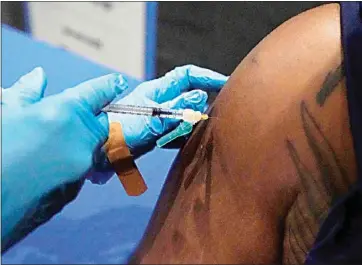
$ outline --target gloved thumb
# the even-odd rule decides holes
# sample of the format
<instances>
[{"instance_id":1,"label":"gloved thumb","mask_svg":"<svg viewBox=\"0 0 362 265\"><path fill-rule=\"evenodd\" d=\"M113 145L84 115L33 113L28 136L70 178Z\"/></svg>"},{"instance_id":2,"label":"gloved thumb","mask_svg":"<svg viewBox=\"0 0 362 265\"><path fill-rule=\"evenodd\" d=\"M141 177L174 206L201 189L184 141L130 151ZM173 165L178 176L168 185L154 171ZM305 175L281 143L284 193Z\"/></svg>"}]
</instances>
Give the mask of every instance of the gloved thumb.
<instances>
[{"instance_id":1,"label":"gloved thumb","mask_svg":"<svg viewBox=\"0 0 362 265\"><path fill-rule=\"evenodd\" d=\"M44 91L46 87L47 83L47 79L44 71L42 67L37 67L30 72L23 76L13 85L10 88L2 90L2 104L4 104L13 107L23 106L27 105L32 104L39 101L44 95Z\"/></svg>"},{"instance_id":2,"label":"gloved thumb","mask_svg":"<svg viewBox=\"0 0 362 265\"><path fill-rule=\"evenodd\" d=\"M62 97L68 99L77 101L85 107L89 108L94 114L98 114L104 106L105 106L126 90L128 87L126 80L119 74L110 74L104 76L87 81L80 84L75 87L67 89L62 93Z\"/></svg>"}]
</instances>

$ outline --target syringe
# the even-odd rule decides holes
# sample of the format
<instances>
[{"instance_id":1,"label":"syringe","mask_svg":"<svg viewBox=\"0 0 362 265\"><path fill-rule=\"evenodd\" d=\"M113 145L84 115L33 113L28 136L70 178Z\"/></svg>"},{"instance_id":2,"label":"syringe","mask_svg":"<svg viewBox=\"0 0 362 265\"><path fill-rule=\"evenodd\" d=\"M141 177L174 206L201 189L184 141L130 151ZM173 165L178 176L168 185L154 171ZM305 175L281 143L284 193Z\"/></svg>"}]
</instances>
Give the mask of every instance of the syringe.
<instances>
[{"instance_id":1,"label":"syringe","mask_svg":"<svg viewBox=\"0 0 362 265\"><path fill-rule=\"evenodd\" d=\"M119 113L126 114L136 115L153 116L157 116L163 118L167 118L180 119L190 123L195 124L201 120L207 120L209 115L190 109L171 109L152 107L140 106L128 105L114 104L110 104L101 110L107 112Z\"/></svg>"}]
</instances>

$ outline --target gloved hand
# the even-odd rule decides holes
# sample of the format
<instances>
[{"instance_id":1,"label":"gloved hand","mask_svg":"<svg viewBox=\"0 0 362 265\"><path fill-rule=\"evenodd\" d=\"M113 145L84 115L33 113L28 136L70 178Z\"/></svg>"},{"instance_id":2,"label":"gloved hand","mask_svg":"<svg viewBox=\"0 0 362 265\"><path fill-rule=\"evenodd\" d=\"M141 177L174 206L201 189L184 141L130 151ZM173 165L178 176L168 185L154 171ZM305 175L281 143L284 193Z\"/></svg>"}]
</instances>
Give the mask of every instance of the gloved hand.
<instances>
[{"instance_id":1,"label":"gloved hand","mask_svg":"<svg viewBox=\"0 0 362 265\"><path fill-rule=\"evenodd\" d=\"M115 102L121 104L159 107L177 109L190 108L201 112L205 111L208 96L206 92L219 91L226 82L227 77L218 73L192 65L185 66L176 68L162 77L151 81L145 82L140 85L127 96ZM117 121L121 123L126 143L132 153L138 153L139 150L147 146L154 146L157 139L166 132L174 128L179 124L179 120L154 117L127 115L108 113L109 121Z\"/></svg>"},{"instance_id":2,"label":"gloved hand","mask_svg":"<svg viewBox=\"0 0 362 265\"><path fill-rule=\"evenodd\" d=\"M107 139L109 126L106 114L100 112L101 108L110 102L127 88L127 84L119 74L112 74L88 81L55 95L43 98L46 81L45 72L41 68L37 68L23 77L9 89L2 89L2 161L2 252L19 240L36 227L46 221L63 207L65 203L74 198L81 186L85 175L92 168L94 156ZM70 187L70 198L65 194Z\"/></svg>"},{"instance_id":3,"label":"gloved hand","mask_svg":"<svg viewBox=\"0 0 362 265\"><path fill-rule=\"evenodd\" d=\"M151 106L176 109L181 109L188 108L203 112L207 109L207 92L218 92L226 82L228 77L210 70L191 65L186 66L178 67L164 76L154 80L142 83L137 87L128 95L120 99L116 103L128 105ZM120 122L122 126L125 140L132 154L139 156L155 146L156 140L161 136L176 127L180 121L173 119L165 119L157 117L138 116L115 113L108 113L109 122ZM104 161L105 155L99 159L102 167L89 178L93 183L100 184L105 184L114 173L105 169L111 166Z\"/></svg>"}]
</instances>

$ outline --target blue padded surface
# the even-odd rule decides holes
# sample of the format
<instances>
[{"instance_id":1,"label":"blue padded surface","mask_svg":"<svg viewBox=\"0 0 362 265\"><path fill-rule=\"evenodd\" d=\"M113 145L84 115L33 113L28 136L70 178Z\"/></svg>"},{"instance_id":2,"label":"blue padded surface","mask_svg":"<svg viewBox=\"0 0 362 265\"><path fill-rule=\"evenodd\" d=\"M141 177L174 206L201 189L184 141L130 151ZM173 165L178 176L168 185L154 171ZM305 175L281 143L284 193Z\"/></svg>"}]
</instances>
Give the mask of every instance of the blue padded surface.
<instances>
[{"instance_id":1,"label":"blue padded surface","mask_svg":"<svg viewBox=\"0 0 362 265\"><path fill-rule=\"evenodd\" d=\"M103 186L92 185L89 181L85 184L77 199L66 207L48 223L40 227L29 236L2 256L3 263L23 263L32 264L69 263L73 264L78 263L124 263L141 238L148 222L168 172L178 150L166 150L156 149L136 161L136 162L150 189L144 195L134 198L126 195L118 179L115 177ZM24 34L6 26L2 25L2 79L1 87L9 87L19 77L37 66L43 66L48 78L48 87L46 91L46 95L57 93L65 88L70 87L82 81L113 72L110 69L90 62L67 51L52 47L48 44L33 40ZM130 87L134 87L139 83L135 79L127 77Z\"/></svg>"}]
</instances>

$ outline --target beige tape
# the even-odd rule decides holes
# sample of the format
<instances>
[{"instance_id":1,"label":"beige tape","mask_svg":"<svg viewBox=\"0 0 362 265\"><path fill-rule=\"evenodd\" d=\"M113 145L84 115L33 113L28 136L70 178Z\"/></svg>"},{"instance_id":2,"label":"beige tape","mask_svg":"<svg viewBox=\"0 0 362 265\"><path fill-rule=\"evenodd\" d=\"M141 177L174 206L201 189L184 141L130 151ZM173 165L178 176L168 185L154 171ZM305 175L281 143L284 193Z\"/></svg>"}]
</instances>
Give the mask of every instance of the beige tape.
<instances>
[{"instance_id":1,"label":"beige tape","mask_svg":"<svg viewBox=\"0 0 362 265\"><path fill-rule=\"evenodd\" d=\"M109 160L111 163L119 179L123 185L126 192L129 196L138 196L142 194L147 190L147 186L137 167L131 154L125 142L122 130L121 124L116 122L111 122L109 130L109 137L105 145L105 150Z\"/></svg>"}]
</instances>

